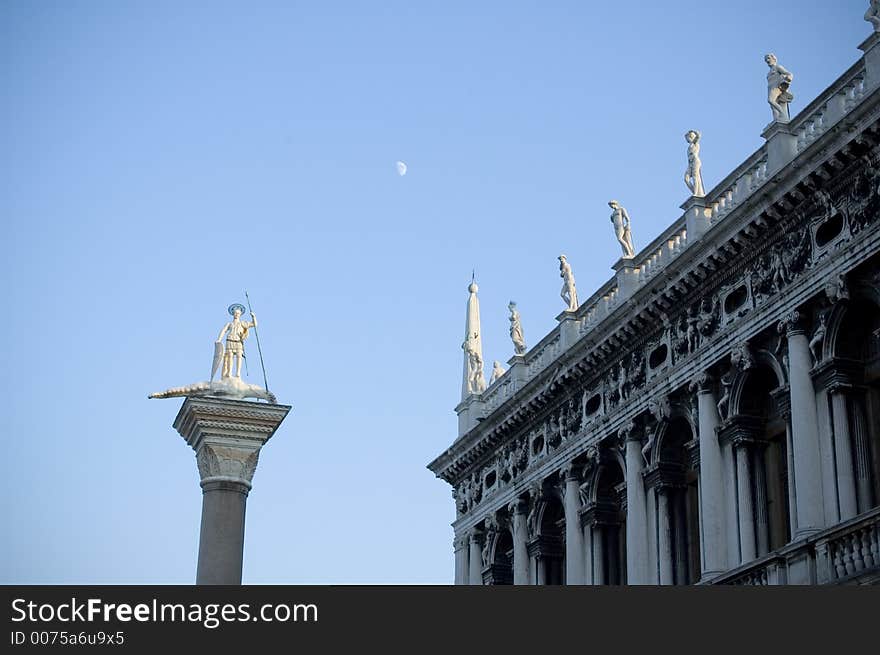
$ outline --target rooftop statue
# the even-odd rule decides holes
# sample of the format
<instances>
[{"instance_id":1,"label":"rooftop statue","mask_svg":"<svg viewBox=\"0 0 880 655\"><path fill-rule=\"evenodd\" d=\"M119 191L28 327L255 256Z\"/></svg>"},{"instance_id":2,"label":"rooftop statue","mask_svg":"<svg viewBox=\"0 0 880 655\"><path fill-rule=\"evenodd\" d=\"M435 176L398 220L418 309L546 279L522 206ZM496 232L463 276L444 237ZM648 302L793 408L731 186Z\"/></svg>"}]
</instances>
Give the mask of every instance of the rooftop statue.
<instances>
[{"instance_id":1,"label":"rooftop statue","mask_svg":"<svg viewBox=\"0 0 880 655\"><path fill-rule=\"evenodd\" d=\"M241 364L245 357L244 344L250 330L254 330L256 335L257 322L255 314L251 311L251 321L242 321L241 316L245 310L244 306L235 302L227 309L232 318L222 329L215 343L214 355L210 380L181 387L173 387L161 392L150 394L148 398L164 398L188 396L208 396L232 399L257 398L266 400L271 403L276 403L276 397L266 388L243 382L240 375ZM221 378L214 382L214 377L222 364ZM224 335L226 337L225 348L223 342Z\"/></svg>"},{"instance_id":2,"label":"rooftop statue","mask_svg":"<svg viewBox=\"0 0 880 655\"><path fill-rule=\"evenodd\" d=\"M613 209L610 219L614 227L616 236L623 250L623 258L633 258L635 254L632 239L630 223L630 219L626 209L619 204L617 200L612 200L607 204Z\"/></svg>"},{"instance_id":3,"label":"rooftop statue","mask_svg":"<svg viewBox=\"0 0 880 655\"><path fill-rule=\"evenodd\" d=\"M699 131L691 130L685 133L685 138L688 144L687 153L688 164L684 177L684 181L694 197L704 197L705 193L702 180L701 171L701 161L699 156L700 148L699 142L701 135Z\"/></svg>"},{"instance_id":4,"label":"rooftop statue","mask_svg":"<svg viewBox=\"0 0 880 655\"><path fill-rule=\"evenodd\" d=\"M527 351L520 319L520 315L517 309L515 301L510 301L508 307L510 311L510 336L514 345L516 355L523 355Z\"/></svg>"},{"instance_id":5,"label":"rooftop statue","mask_svg":"<svg viewBox=\"0 0 880 655\"><path fill-rule=\"evenodd\" d=\"M499 361L495 360L493 363L493 369L492 374L490 380L490 385L494 383L498 379L506 372L502 365Z\"/></svg>"},{"instance_id":6,"label":"rooftop statue","mask_svg":"<svg viewBox=\"0 0 880 655\"><path fill-rule=\"evenodd\" d=\"M771 70L767 73L768 91L768 102L771 107L774 121L785 122L790 121L789 110L789 104L794 97L789 90L793 77L792 73L779 64L774 54L770 53L763 58Z\"/></svg>"},{"instance_id":7,"label":"rooftop statue","mask_svg":"<svg viewBox=\"0 0 880 655\"><path fill-rule=\"evenodd\" d=\"M576 311L579 306L574 276L571 267L567 261L566 256L563 254L558 257L560 264L560 275L563 279L563 286L560 294L567 306L567 311Z\"/></svg>"},{"instance_id":8,"label":"rooftop statue","mask_svg":"<svg viewBox=\"0 0 880 655\"><path fill-rule=\"evenodd\" d=\"M864 16L865 20L871 23L875 32L880 32L880 0L870 0L869 7Z\"/></svg>"}]
</instances>

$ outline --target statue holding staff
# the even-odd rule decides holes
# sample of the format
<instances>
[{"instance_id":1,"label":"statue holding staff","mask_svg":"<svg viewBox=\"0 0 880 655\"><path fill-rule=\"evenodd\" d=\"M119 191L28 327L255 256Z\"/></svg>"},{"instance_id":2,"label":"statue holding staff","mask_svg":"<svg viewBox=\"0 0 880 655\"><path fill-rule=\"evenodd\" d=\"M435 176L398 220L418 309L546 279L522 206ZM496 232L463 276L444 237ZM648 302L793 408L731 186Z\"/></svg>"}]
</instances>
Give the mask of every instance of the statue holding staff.
<instances>
[{"instance_id":1,"label":"statue holding staff","mask_svg":"<svg viewBox=\"0 0 880 655\"><path fill-rule=\"evenodd\" d=\"M244 343L250 329L257 329L257 318L251 310L251 321L242 321L241 316L245 310L244 306L237 302L229 306L228 311L233 318L225 324L214 344L214 353L210 380L179 387L173 387L160 392L150 394L148 398L165 398L194 396L201 397L215 397L240 400L246 398L262 399L276 404L276 396L266 388L242 381L240 373L242 361L245 357ZM214 379L222 364L221 376L219 380ZM264 375L265 382L265 367L263 367ZM223 341L225 336L225 348Z\"/></svg>"},{"instance_id":2,"label":"statue holding staff","mask_svg":"<svg viewBox=\"0 0 880 655\"><path fill-rule=\"evenodd\" d=\"M622 248L624 258L633 258L635 253L632 241L630 222L629 216L625 208L620 205L618 201L612 200L607 203L613 209L610 219L614 227L616 236Z\"/></svg>"},{"instance_id":3,"label":"statue holding staff","mask_svg":"<svg viewBox=\"0 0 880 655\"><path fill-rule=\"evenodd\" d=\"M700 131L690 130L685 134L685 138L688 144L687 153L688 164L684 176L684 181L694 197L704 197L705 193L702 180L701 171L701 161L699 156L700 148L699 142L701 135Z\"/></svg>"},{"instance_id":4,"label":"statue holding staff","mask_svg":"<svg viewBox=\"0 0 880 655\"><path fill-rule=\"evenodd\" d=\"M228 307L229 314L233 316L233 320L227 323L222 329L215 344L221 344L225 334L226 342L222 358L222 378L232 376L233 364L237 363L235 377L241 378L240 371L244 356L244 342L248 335L249 329L258 327L255 315L251 312L252 321L242 321L240 317L246 308L239 303L234 303ZM212 379L216 369L216 363L212 372Z\"/></svg>"}]
</instances>

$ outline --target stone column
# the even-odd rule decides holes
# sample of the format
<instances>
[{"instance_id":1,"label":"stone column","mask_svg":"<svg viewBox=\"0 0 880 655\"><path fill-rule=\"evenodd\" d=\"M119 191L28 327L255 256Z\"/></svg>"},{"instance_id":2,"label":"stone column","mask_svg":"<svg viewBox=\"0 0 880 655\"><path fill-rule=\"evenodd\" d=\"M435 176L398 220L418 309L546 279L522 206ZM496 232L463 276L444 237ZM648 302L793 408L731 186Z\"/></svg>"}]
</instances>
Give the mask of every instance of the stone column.
<instances>
[{"instance_id":1,"label":"stone column","mask_svg":"<svg viewBox=\"0 0 880 655\"><path fill-rule=\"evenodd\" d=\"M752 456L752 469L754 473L755 497L756 552L758 556L762 556L769 552L770 535L767 496L767 482L765 462L765 455L766 445L758 442L753 449Z\"/></svg>"},{"instance_id":2,"label":"stone column","mask_svg":"<svg viewBox=\"0 0 880 655\"><path fill-rule=\"evenodd\" d=\"M852 453L848 403L846 394L843 389L837 388L830 391L831 397L836 472L840 520L846 520L853 517L858 513Z\"/></svg>"},{"instance_id":3,"label":"stone column","mask_svg":"<svg viewBox=\"0 0 880 655\"><path fill-rule=\"evenodd\" d=\"M514 544L513 567L514 585L529 585L529 558L527 546L528 531L527 524L527 507L523 501L519 500L510 504L509 509L512 519L512 535Z\"/></svg>"},{"instance_id":4,"label":"stone column","mask_svg":"<svg viewBox=\"0 0 880 655\"><path fill-rule=\"evenodd\" d=\"M582 514L580 521L582 528L582 535L584 546L584 584L589 585L595 584L594 579L594 572L592 537L592 527L590 523L585 521Z\"/></svg>"},{"instance_id":5,"label":"stone column","mask_svg":"<svg viewBox=\"0 0 880 655\"><path fill-rule=\"evenodd\" d=\"M468 537L456 535L453 542L455 558L455 570L454 585L467 585L469 580L468 561Z\"/></svg>"},{"instance_id":6,"label":"stone column","mask_svg":"<svg viewBox=\"0 0 880 655\"><path fill-rule=\"evenodd\" d=\"M742 564L752 561L756 556L756 549L753 502L751 493L752 483L749 462L748 450L744 442L735 444L736 456L737 486L741 562Z\"/></svg>"},{"instance_id":7,"label":"stone column","mask_svg":"<svg viewBox=\"0 0 880 655\"><path fill-rule=\"evenodd\" d=\"M584 585L583 569L584 561L584 553L579 514L580 507L579 482L577 471L570 463L561 471L565 481L564 493L565 537L566 585Z\"/></svg>"},{"instance_id":8,"label":"stone column","mask_svg":"<svg viewBox=\"0 0 880 655\"><path fill-rule=\"evenodd\" d=\"M794 310L779 326L787 332L788 348L789 381L791 402L793 460L797 486L796 493L796 506L798 531L794 538L805 537L821 529L824 523L819 452L818 419L814 390L810 374L812 359L799 312Z\"/></svg>"},{"instance_id":9,"label":"stone column","mask_svg":"<svg viewBox=\"0 0 880 655\"><path fill-rule=\"evenodd\" d=\"M482 532L475 529L469 534L469 568L468 583L471 585L483 585L482 574L482 544L484 536Z\"/></svg>"},{"instance_id":10,"label":"stone column","mask_svg":"<svg viewBox=\"0 0 880 655\"><path fill-rule=\"evenodd\" d=\"M853 423L853 440L855 451L854 460L857 489L857 494L860 511L864 512L874 505L874 497L871 479L871 459L868 430L865 418L864 407L864 395L850 398Z\"/></svg>"},{"instance_id":11,"label":"stone column","mask_svg":"<svg viewBox=\"0 0 880 655\"><path fill-rule=\"evenodd\" d=\"M275 432L289 411L291 406L204 397L187 397L172 425L195 451L203 495L196 585L241 585L246 503L261 448Z\"/></svg>"},{"instance_id":12,"label":"stone column","mask_svg":"<svg viewBox=\"0 0 880 655\"><path fill-rule=\"evenodd\" d=\"M604 559L605 561L605 552L603 536L603 526L597 523L593 523L592 528L593 560L594 560L593 577L593 585L606 585Z\"/></svg>"},{"instance_id":13,"label":"stone column","mask_svg":"<svg viewBox=\"0 0 880 655\"><path fill-rule=\"evenodd\" d=\"M658 509L659 555L660 585L673 585L672 540L669 505L669 499L670 489L665 485L657 488Z\"/></svg>"},{"instance_id":14,"label":"stone column","mask_svg":"<svg viewBox=\"0 0 880 655\"><path fill-rule=\"evenodd\" d=\"M696 386L698 405L700 471L699 469L700 503L699 508L702 527L703 550L705 558L705 569L702 573L703 579L709 579L718 575L727 569L727 554L724 515L724 496L722 478L722 457L716 429L720 422L717 407L717 402L711 386L711 379L704 373L692 384L692 390Z\"/></svg>"},{"instance_id":15,"label":"stone column","mask_svg":"<svg viewBox=\"0 0 880 655\"><path fill-rule=\"evenodd\" d=\"M626 493L627 505L626 534L627 580L629 585L649 584L647 575L648 545L646 501L642 477L643 461L640 442L633 425L629 425L626 429L621 431L621 436L625 439L626 453ZM598 557L594 541L594 558Z\"/></svg>"}]
</instances>

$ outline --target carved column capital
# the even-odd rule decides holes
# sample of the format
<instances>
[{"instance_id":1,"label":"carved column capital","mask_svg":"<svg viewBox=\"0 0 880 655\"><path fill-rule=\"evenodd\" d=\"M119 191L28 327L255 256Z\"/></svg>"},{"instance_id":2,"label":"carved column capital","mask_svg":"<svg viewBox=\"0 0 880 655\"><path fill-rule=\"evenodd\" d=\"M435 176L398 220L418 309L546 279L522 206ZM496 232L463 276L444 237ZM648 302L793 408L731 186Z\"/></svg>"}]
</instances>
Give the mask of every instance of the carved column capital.
<instances>
[{"instance_id":1,"label":"carved column capital","mask_svg":"<svg viewBox=\"0 0 880 655\"><path fill-rule=\"evenodd\" d=\"M618 437L621 442L624 443L628 441L634 441L641 442L641 436L634 421L629 421L629 422L620 427L618 431Z\"/></svg>"},{"instance_id":2,"label":"carved column capital","mask_svg":"<svg viewBox=\"0 0 880 655\"><path fill-rule=\"evenodd\" d=\"M780 321L777 327L779 333L784 334L788 337L805 333L805 322L804 317L799 310L793 310Z\"/></svg>"},{"instance_id":3,"label":"carved column capital","mask_svg":"<svg viewBox=\"0 0 880 655\"><path fill-rule=\"evenodd\" d=\"M712 393L714 389L713 388L714 378L708 371L704 371L697 374L689 384L689 391L692 393L700 393L698 394Z\"/></svg>"},{"instance_id":4,"label":"carved column capital","mask_svg":"<svg viewBox=\"0 0 880 655\"><path fill-rule=\"evenodd\" d=\"M194 450L202 486L213 483L234 483L249 491L257 465L260 449L275 432L289 411L289 406L212 398L188 397L184 402L174 422L174 427Z\"/></svg>"},{"instance_id":5,"label":"carved column capital","mask_svg":"<svg viewBox=\"0 0 880 655\"><path fill-rule=\"evenodd\" d=\"M510 502L507 507L508 512L511 516L519 514L523 515L527 514L528 508L528 501L523 498L517 498Z\"/></svg>"},{"instance_id":6,"label":"carved column capital","mask_svg":"<svg viewBox=\"0 0 880 655\"><path fill-rule=\"evenodd\" d=\"M560 477L564 482L573 481L579 482L580 477L579 474L580 467L575 466L573 461L568 461L561 466L560 473Z\"/></svg>"}]
</instances>

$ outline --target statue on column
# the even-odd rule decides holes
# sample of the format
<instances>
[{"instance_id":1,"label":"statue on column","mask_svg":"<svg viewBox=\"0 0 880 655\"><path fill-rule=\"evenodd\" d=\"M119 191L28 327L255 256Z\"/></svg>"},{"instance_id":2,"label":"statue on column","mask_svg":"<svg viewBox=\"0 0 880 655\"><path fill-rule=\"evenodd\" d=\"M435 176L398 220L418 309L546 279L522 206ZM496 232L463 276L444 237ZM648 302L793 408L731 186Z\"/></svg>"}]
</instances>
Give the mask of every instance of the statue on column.
<instances>
[{"instance_id":1,"label":"statue on column","mask_svg":"<svg viewBox=\"0 0 880 655\"><path fill-rule=\"evenodd\" d=\"M612 209L612 213L610 219L614 227L616 237L622 247L623 253L623 258L633 258L635 253L632 241L630 218L625 208L620 205L615 199L607 203Z\"/></svg>"},{"instance_id":2,"label":"statue on column","mask_svg":"<svg viewBox=\"0 0 880 655\"><path fill-rule=\"evenodd\" d=\"M701 135L700 131L690 130L685 134L685 138L688 144L687 153L688 164L684 177L684 181L694 197L704 197L705 193L702 180L701 171L701 161L699 156L700 148L699 142Z\"/></svg>"},{"instance_id":3,"label":"statue on column","mask_svg":"<svg viewBox=\"0 0 880 655\"><path fill-rule=\"evenodd\" d=\"M567 306L567 311L576 311L579 305L577 295L574 276L570 265L567 261L566 256L563 254L558 257L560 264L560 275L563 279L563 286L560 295Z\"/></svg>"},{"instance_id":4,"label":"statue on column","mask_svg":"<svg viewBox=\"0 0 880 655\"><path fill-rule=\"evenodd\" d=\"M779 64L776 57L773 53L769 53L763 58L771 70L767 73L768 95L768 102L771 107L774 121L787 123L790 119L789 112L789 104L794 97L789 90L793 77L792 73Z\"/></svg>"},{"instance_id":5,"label":"statue on column","mask_svg":"<svg viewBox=\"0 0 880 655\"><path fill-rule=\"evenodd\" d=\"M869 7L864 16L864 20L870 22L875 32L880 32L880 0L870 0Z\"/></svg>"},{"instance_id":6,"label":"statue on column","mask_svg":"<svg viewBox=\"0 0 880 655\"><path fill-rule=\"evenodd\" d=\"M233 303L227 310L234 319L227 323L222 329L215 343L215 361L212 372L212 379L216 372L218 362L216 356L220 351L224 334L226 338L225 347L222 351L222 379L232 376L233 365L237 364L235 368L235 377L240 378L241 365L244 358L244 342L247 338L249 329L258 327L255 315L251 312L252 321L241 321L241 315L245 312L245 307L238 303Z\"/></svg>"},{"instance_id":7,"label":"statue on column","mask_svg":"<svg viewBox=\"0 0 880 655\"><path fill-rule=\"evenodd\" d=\"M510 312L510 336L514 345L516 355L523 355L526 351L526 343L525 345L523 330L521 325L520 314L517 309L515 301L510 301L508 308Z\"/></svg>"},{"instance_id":8,"label":"statue on column","mask_svg":"<svg viewBox=\"0 0 880 655\"><path fill-rule=\"evenodd\" d=\"M240 374L241 364L244 357L244 341L247 337L249 330L258 327L255 315L251 312L251 321L241 321L241 316L245 310L244 306L237 302L229 306L228 312L234 318L226 324L215 342L210 381L195 383L187 386L170 388L164 391L150 394L148 398L165 398L189 396L207 396L231 399L258 398L266 400L271 403L276 403L276 396L263 387L243 382ZM215 381L214 377L222 364L221 378ZM225 335L226 339L225 349L222 341Z\"/></svg>"}]
</instances>

